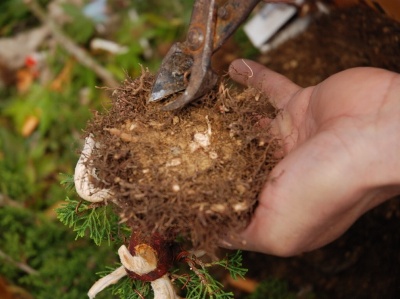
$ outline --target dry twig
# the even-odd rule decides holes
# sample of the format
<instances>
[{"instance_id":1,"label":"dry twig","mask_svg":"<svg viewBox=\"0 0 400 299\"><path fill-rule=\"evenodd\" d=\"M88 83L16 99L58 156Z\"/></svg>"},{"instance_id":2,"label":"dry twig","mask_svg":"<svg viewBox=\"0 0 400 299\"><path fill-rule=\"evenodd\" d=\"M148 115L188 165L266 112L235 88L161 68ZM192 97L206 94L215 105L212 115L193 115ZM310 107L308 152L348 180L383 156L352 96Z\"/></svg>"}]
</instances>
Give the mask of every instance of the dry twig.
<instances>
[{"instance_id":1,"label":"dry twig","mask_svg":"<svg viewBox=\"0 0 400 299\"><path fill-rule=\"evenodd\" d=\"M24 2L29 8L34 15L46 26L47 26L53 36L60 45L68 52L78 60L81 64L94 71L104 82L104 83L110 87L115 87L119 85L113 76L104 68L95 61L84 49L79 47L74 41L64 34L60 27L53 21L39 5L36 0L24 0Z\"/></svg>"},{"instance_id":2,"label":"dry twig","mask_svg":"<svg viewBox=\"0 0 400 299\"><path fill-rule=\"evenodd\" d=\"M15 266L28 274L33 275L37 275L38 273L38 271L37 271L26 264L21 262L18 262L13 259L8 255L1 250L0 251L0 258L1 258Z\"/></svg>"},{"instance_id":3,"label":"dry twig","mask_svg":"<svg viewBox=\"0 0 400 299\"><path fill-rule=\"evenodd\" d=\"M20 203L10 198L6 195L4 194L0 194L0 207L9 206L16 208L23 208L23 205Z\"/></svg>"}]
</instances>

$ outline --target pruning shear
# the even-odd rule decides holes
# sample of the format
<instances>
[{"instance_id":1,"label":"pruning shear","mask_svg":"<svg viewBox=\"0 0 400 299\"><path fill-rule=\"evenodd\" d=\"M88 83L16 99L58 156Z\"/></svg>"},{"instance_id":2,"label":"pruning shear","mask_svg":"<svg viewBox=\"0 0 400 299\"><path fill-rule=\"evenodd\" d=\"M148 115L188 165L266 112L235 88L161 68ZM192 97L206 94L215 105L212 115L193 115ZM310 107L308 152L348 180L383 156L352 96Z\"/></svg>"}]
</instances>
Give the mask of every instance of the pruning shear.
<instances>
[{"instance_id":1,"label":"pruning shear","mask_svg":"<svg viewBox=\"0 0 400 299\"><path fill-rule=\"evenodd\" d=\"M179 109L205 94L214 87L217 81L217 76L211 68L211 57L240 25L247 17L260 0L195 0L188 32L185 42L174 43L163 60L152 89L150 97L148 101L153 102L158 101L180 91L185 90L178 98L164 106L163 110L169 111Z\"/></svg>"}]
</instances>

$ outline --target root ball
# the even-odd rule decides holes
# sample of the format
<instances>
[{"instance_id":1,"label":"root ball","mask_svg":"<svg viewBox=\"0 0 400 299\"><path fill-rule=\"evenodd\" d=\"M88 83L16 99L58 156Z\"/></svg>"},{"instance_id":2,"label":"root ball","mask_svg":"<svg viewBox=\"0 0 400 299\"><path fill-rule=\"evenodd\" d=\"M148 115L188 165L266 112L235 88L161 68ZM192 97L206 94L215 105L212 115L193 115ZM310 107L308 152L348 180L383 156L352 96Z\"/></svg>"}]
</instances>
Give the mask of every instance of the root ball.
<instances>
[{"instance_id":1,"label":"root ball","mask_svg":"<svg viewBox=\"0 0 400 299\"><path fill-rule=\"evenodd\" d=\"M211 252L215 250L222 236L234 236L246 227L257 203L257 197L270 170L277 162L273 155L277 145L272 141L268 128L262 125L262 119L274 117L276 111L265 97L254 89L248 89L241 92L229 89L222 83L214 90L193 104L179 111L167 112L161 110L162 103L150 104L146 103L155 78L146 70L142 76L134 80L126 79L121 86L113 92L111 108L103 114L97 113L87 126L86 133L92 135L98 145L92 152L90 159L96 174L95 188L108 188L115 196L116 211L134 231L150 236L156 233L168 241L180 236L189 241L194 248L201 248Z\"/></svg>"}]
</instances>

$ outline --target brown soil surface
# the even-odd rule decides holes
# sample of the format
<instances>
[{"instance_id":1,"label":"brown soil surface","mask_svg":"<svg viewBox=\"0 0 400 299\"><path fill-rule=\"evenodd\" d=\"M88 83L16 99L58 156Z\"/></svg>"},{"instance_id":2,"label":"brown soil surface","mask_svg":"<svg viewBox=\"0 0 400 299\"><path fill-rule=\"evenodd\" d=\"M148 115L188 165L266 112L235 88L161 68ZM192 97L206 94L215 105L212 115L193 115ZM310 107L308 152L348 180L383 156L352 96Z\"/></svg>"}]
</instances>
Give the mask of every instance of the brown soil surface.
<instances>
[{"instance_id":1,"label":"brown soil surface","mask_svg":"<svg viewBox=\"0 0 400 299\"><path fill-rule=\"evenodd\" d=\"M221 236L228 235L232 238L247 225L256 205L258 194L264 183L269 171L276 164L276 159L271 156L275 141L270 140L268 129L260 124L260 120L273 116L274 110L267 100L255 90L249 89L242 92L229 91L223 83L216 89L194 104L176 112L169 112L160 110L165 103L147 103L155 77L144 71L142 76L134 80L127 79L122 86L113 91L112 104L110 110L103 114L96 114L86 128L98 145L91 155L92 166L96 171L96 178L92 182L99 188L108 188L113 194L113 202L117 207L117 211L123 221L127 223L133 232L139 232L143 235L150 236L156 233L168 241L173 241L178 236L190 241L195 249L202 249L213 255L218 246Z\"/></svg>"},{"instance_id":2,"label":"brown soil surface","mask_svg":"<svg viewBox=\"0 0 400 299\"><path fill-rule=\"evenodd\" d=\"M400 298L400 214L399 199L395 199L366 214L353 225L349 231L336 241L322 249L295 258L279 258L253 253L245 253L245 265L250 269L248 276L259 281L271 277L277 277L289 282L293 291L308 289L314 290L318 298L353 298ZM272 69L288 77L301 86L307 86L317 84L332 74L348 68L360 66L372 66L400 72L400 24L370 9L361 6L340 10L332 11L330 15L323 15L315 19L307 31L270 52L255 59Z\"/></svg>"}]
</instances>

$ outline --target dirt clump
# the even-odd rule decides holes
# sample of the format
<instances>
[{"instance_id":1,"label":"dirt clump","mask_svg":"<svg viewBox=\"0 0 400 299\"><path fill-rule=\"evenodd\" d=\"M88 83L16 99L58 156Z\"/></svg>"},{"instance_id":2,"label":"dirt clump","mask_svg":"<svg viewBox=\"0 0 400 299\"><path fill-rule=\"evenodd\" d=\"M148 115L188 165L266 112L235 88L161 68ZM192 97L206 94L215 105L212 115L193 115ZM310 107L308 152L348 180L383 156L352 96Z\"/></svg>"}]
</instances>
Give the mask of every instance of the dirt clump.
<instances>
[{"instance_id":1,"label":"dirt clump","mask_svg":"<svg viewBox=\"0 0 400 299\"><path fill-rule=\"evenodd\" d=\"M119 216L131 227L133 232L151 235L156 233L171 241L179 236L189 241L194 248L204 249L212 253L218 247L220 238L227 235L234 236L246 226L257 204L257 197L270 170L276 163L273 153L277 145L276 141L272 140L268 128L261 125L263 119L275 117L276 111L265 97L253 88L241 92L229 90L224 83L193 104L178 111L170 112L162 111L162 103L147 104L154 78L148 71L144 71L141 77L134 79L126 79L121 86L113 92L111 108L103 114L96 113L93 119L87 125L86 132L93 137L97 144L90 159L97 178L92 182L98 188L106 188L112 192Z\"/></svg>"}]
</instances>

